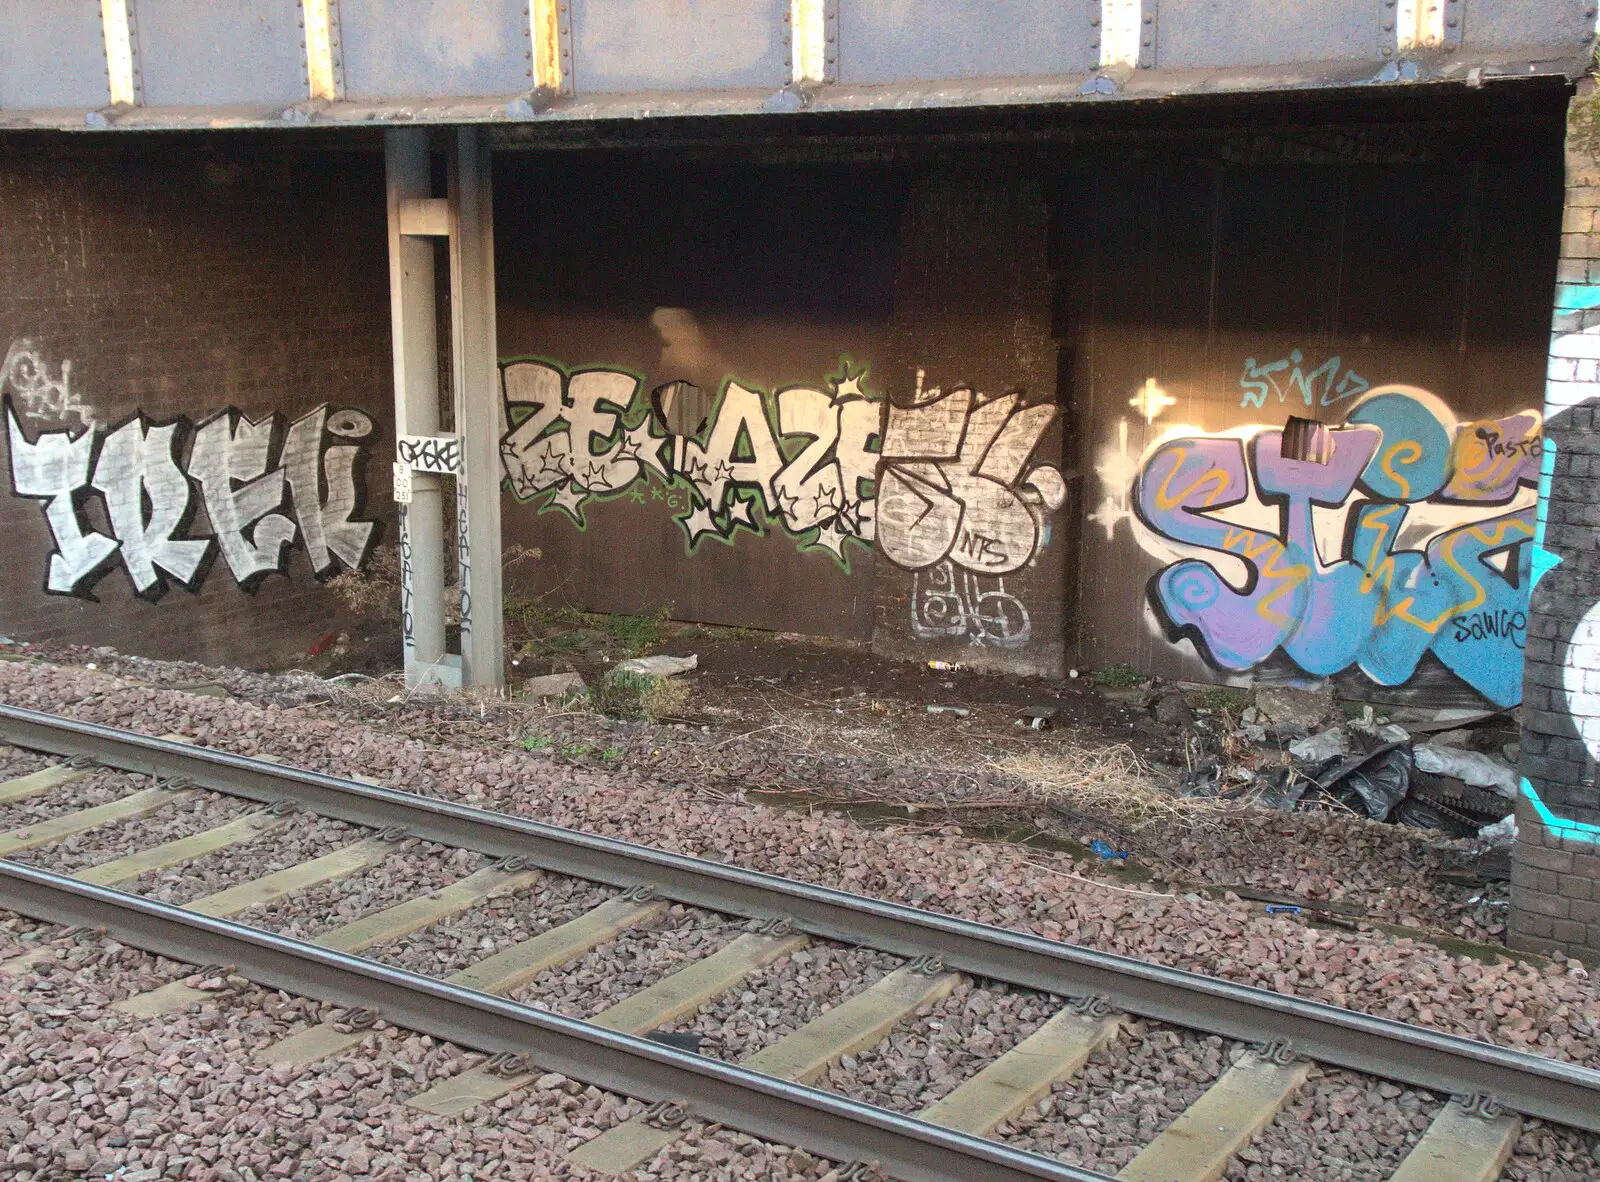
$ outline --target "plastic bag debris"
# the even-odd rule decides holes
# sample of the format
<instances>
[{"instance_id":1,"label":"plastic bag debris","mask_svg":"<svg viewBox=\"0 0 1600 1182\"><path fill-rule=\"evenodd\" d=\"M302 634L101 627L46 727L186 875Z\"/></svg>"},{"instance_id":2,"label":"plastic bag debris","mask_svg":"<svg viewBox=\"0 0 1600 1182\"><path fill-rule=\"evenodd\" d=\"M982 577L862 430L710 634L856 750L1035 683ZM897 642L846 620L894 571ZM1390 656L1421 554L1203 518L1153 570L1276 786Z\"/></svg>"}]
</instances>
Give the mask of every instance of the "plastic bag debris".
<instances>
[{"instance_id":1,"label":"plastic bag debris","mask_svg":"<svg viewBox=\"0 0 1600 1182\"><path fill-rule=\"evenodd\" d=\"M645 657L625 660L617 663L614 669L628 673L633 673L656 678L664 678L694 670L698 664L698 656L678 657L666 655L654 655Z\"/></svg>"},{"instance_id":2,"label":"plastic bag debris","mask_svg":"<svg viewBox=\"0 0 1600 1182\"><path fill-rule=\"evenodd\" d=\"M1517 831L1515 815L1511 814L1496 822L1480 827L1478 831L1478 837L1489 845L1490 849L1510 849L1515 842Z\"/></svg>"},{"instance_id":3,"label":"plastic bag debris","mask_svg":"<svg viewBox=\"0 0 1600 1182\"><path fill-rule=\"evenodd\" d=\"M1089 848L1103 860L1124 859L1128 857L1128 851L1117 851L1102 839L1096 837L1090 844Z\"/></svg>"},{"instance_id":4,"label":"plastic bag debris","mask_svg":"<svg viewBox=\"0 0 1600 1182\"><path fill-rule=\"evenodd\" d=\"M1306 776L1297 773L1289 767L1281 767L1258 778L1257 783L1261 785L1262 790L1258 800L1262 805L1282 811L1292 810L1301 800L1305 793L1315 782Z\"/></svg>"},{"instance_id":5,"label":"plastic bag debris","mask_svg":"<svg viewBox=\"0 0 1600 1182\"><path fill-rule=\"evenodd\" d=\"M1387 744L1368 754L1336 764L1317 777L1317 785L1325 793L1343 801L1353 808L1358 807L1374 820L1385 820L1408 794L1414 764L1411 751L1404 744Z\"/></svg>"},{"instance_id":6,"label":"plastic bag debris","mask_svg":"<svg viewBox=\"0 0 1600 1182\"><path fill-rule=\"evenodd\" d=\"M1414 749L1416 767L1422 771L1452 777L1474 787L1489 788L1508 798L1515 798L1519 790L1518 775L1514 768L1490 756L1479 752L1429 744L1417 744Z\"/></svg>"},{"instance_id":7,"label":"plastic bag debris","mask_svg":"<svg viewBox=\"0 0 1600 1182\"><path fill-rule=\"evenodd\" d=\"M1305 763L1320 763L1349 753L1349 737L1343 728L1333 727L1316 734L1290 743L1289 750L1292 757Z\"/></svg>"}]
</instances>

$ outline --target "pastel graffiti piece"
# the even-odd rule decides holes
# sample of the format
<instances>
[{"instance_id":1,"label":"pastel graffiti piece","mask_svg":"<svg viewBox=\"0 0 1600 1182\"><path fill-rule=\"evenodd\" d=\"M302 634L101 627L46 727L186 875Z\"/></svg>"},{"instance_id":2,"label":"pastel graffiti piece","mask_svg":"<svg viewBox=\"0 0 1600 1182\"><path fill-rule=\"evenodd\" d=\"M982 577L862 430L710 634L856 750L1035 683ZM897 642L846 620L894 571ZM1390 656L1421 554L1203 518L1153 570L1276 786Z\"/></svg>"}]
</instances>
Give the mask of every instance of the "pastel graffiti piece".
<instances>
[{"instance_id":1,"label":"pastel graffiti piece","mask_svg":"<svg viewBox=\"0 0 1600 1182\"><path fill-rule=\"evenodd\" d=\"M0 393L11 392L21 405L24 416L28 419L64 425L69 416L77 418L81 427L95 426L92 410L81 402L71 385L72 361L63 359L60 363L55 377L51 377L45 357L32 340L23 338L11 341L0 367Z\"/></svg>"},{"instance_id":2,"label":"pastel graffiti piece","mask_svg":"<svg viewBox=\"0 0 1600 1182\"><path fill-rule=\"evenodd\" d=\"M457 474L462 466L461 439L457 434L431 436L404 435L396 439L396 453L400 464L411 471L442 474ZM333 430L333 425L330 421L329 430Z\"/></svg>"},{"instance_id":3,"label":"pastel graffiti piece","mask_svg":"<svg viewBox=\"0 0 1600 1182\"><path fill-rule=\"evenodd\" d=\"M1533 563L1533 503L1511 504L1536 477L1520 460L1490 474L1479 451L1461 445L1462 427L1440 400L1423 389L1390 386L1369 392L1329 435L1333 447L1326 464L1283 458L1281 430L1262 428L1221 435L1178 434L1153 445L1133 482L1131 506L1147 532L1136 534L1147 548L1170 561L1151 581L1151 599L1172 638L1190 637L1207 659L1230 671L1249 671L1280 650L1305 672L1324 677L1354 666L1380 685L1404 684L1427 651L1496 705L1518 703ZM1495 421L1499 439L1537 437L1540 416L1528 412ZM1319 527L1318 511L1343 511L1344 530ZM1184 556L1186 547L1209 551L1227 559Z\"/></svg>"},{"instance_id":4,"label":"pastel graffiti piece","mask_svg":"<svg viewBox=\"0 0 1600 1182\"><path fill-rule=\"evenodd\" d=\"M1239 383L1242 390L1241 407L1263 408L1269 395L1276 395L1278 406L1295 397L1300 398L1306 407L1328 407L1338 402L1357 397L1369 389L1369 383L1351 369L1341 369L1341 357L1333 356L1311 370L1303 369L1304 353L1295 348L1288 356L1265 364L1258 364L1254 357L1245 359Z\"/></svg>"},{"instance_id":5,"label":"pastel graffiti piece","mask_svg":"<svg viewBox=\"0 0 1600 1182\"><path fill-rule=\"evenodd\" d=\"M277 422L271 417L256 424L230 409L198 426L190 454L189 473L201 486L204 503L223 557L240 586L249 588L268 574L282 571L285 551L296 535L296 524L276 511L283 507L285 487L282 469L267 470Z\"/></svg>"},{"instance_id":6,"label":"pastel graffiti piece","mask_svg":"<svg viewBox=\"0 0 1600 1182\"><path fill-rule=\"evenodd\" d=\"M802 549L823 549L848 570L847 542L870 544L876 528L870 486L876 463L879 405L861 389L862 374L851 374L848 361L827 390L798 385L769 394L731 378L725 380L702 429L691 437L666 434L639 377L625 371L600 369L569 371L544 361L515 361L501 367L508 429L500 442L504 477L512 495L525 502L544 494L543 510L560 511L583 529L585 506L596 499L625 495L635 503L645 503L644 487L653 479L670 490L652 489L654 499L667 499L692 554L707 538L729 543L740 530L759 534L770 521L798 539Z\"/></svg>"},{"instance_id":7,"label":"pastel graffiti piece","mask_svg":"<svg viewBox=\"0 0 1600 1182\"><path fill-rule=\"evenodd\" d=\"M194 592L204 582L216 546L242 590L253 591L271 573L286 573L288 549L299 535L316 574L332 574L336 561L359 568L376 539L377 522L354 520L362 499L356 476L362 443L374 430L372 421L363 411L316 409L284 429L278 414L255 422L229 407L191 429L185 419L155 425L138 413L120 426L49 430L29 441L9 397L5 401L12 487L16 495L41 500L54 545L44 582L47 593L91 598L94 586L120 557L138 595L154 602L174 583ZM111 537L91 529L82 513L94 497L103 505ZM211 537L188 536L202 505L211 525Z\"/></svg>"},{"instance_id":8,"label":"pastel graffiti piece","mask_svg":"<svg viewBox=\"0 0 1600 1182\"><path fill-rule=\"evenodd\" d=\"M35 443L27 441L8 399L6 406L13 491L19 496L46 500L45 515L56 547L49 560L45 588L55 594L73 594L102 574L120 547L116 541L86 527L80 513L79 499L89 482L95 439L93 430L86 428L74 435L66 431L44 432Z\"/></svg>"},{"instance_id":9,"label":"pastel graffiti piece","mask_svg":"<svg viewBox=\"0 0 1600 1182\"><path fill-rule=\"evenodd\" d=\"M1011 649L1025 646L1031 637L1031 619L1022 599L1007 591L1003 578L988 578L959 567L955 563L946 559L925 570L913 573L911 631L921 641L967 639L972 646Z\"/></svg>"},{"instance_id":10,"label":"pastel graffiti piece","mask_svg":"<svg viewBox=\"0 0 1600 1182\"><path fill-rule=\"evenodd\" d=\"M1052 404L1024 408L1015 393L985 400L960 386L946 394L936 388L907 408L891 407L884 439L882 484L877 497L878 542L886 558L910 570L922 570L946 558L969 570L994 576L1014 572L1032 559L1040 543L1042 521L1063 503L1066 485L1058 470L1044 464L1028 472L1029 459L1059 411Z\"/></svg>"},{"instance_id":11,"label":"pastel graffiti piece","mask_svg":"<svg viewBox=\"0 0 1600 1182\"><path fill-rule=\"evenodd\" d=\"M138 595L153 600L165 592L164 574L191 591L197 588L212 539L182 539L194 512L191 484L175 457L179 423L150 427L140 414L110 433L102 442L91 483L102 496L113 531L121 544L121 557Z\"/></svg>"}]
</instances>

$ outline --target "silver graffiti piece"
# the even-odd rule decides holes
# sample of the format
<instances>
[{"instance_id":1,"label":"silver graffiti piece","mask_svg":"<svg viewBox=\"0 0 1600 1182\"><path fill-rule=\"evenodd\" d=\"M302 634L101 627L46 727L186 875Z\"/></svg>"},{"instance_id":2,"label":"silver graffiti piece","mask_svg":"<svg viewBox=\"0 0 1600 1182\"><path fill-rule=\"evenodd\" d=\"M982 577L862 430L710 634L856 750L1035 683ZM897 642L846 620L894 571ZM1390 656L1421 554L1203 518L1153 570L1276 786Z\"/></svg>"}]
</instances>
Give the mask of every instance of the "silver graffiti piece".
<instances>
[{"instance_id":1,"label":"silver graffiti piece","mask_svg":"<svg viewBox=\"0 0 1600 1182\"><path fill-rule=\"evenodd\" d=\"M1012 649L1027 645L1031 635L1031 619L1023 601L1006 590L1003 577L990 579L958 568L946 559L928 570L912 572L911 628L914 638L925 641L967 638L972 646Z\"/></svg>"},{"instance_id":2,"label":"silver graffiti piece","mask_svg":"<svg viewBox=\"0 0 1600 1182\"><path fill-rule=\"evenodd\" d=\"M252 592L268 574L287 573L288 551L298 535L315 574L326 578L338 562L353 570L362 565L376 536L377 522L355 519L361 499L358 477L363 442L375 433L372 419L361 410L318 407L284 427L280 414L253 421L230 406L191 429L186 419L154 424L139 411L121 425L47 429L30 442L17 412L18 391L42 382L42 360L19 355L15 342L6 362L5 401L12 487L18 496L41 500L54 545L44 578L47 593L92 598L92 588L120 557L137 595L155 602L171 582L195 592L206 577L215 545L240 588ZM112 537L91 529L83 511L92 493L102 501ZM188 537L192 522L203 504L213 536ZM63 384L70 363L62 362Z\"/></svg>"},{"instance_id":3,"label":"silver graffiti piece","mask_svg":"<svg viewBox=\"0 0 1600 1182\"><path fill-rule=\"evenodd\" d=\"M91 408L81 403L71 386L72 361L61 360L56 377L51 377L43 354L31 339L21 338L11 341L0 367L0 392L11 391L21 404L24 416L31 420L65 425L68 416L75 416L82 428L92 428L97 425Z\"/></svg>"}]
</instances>

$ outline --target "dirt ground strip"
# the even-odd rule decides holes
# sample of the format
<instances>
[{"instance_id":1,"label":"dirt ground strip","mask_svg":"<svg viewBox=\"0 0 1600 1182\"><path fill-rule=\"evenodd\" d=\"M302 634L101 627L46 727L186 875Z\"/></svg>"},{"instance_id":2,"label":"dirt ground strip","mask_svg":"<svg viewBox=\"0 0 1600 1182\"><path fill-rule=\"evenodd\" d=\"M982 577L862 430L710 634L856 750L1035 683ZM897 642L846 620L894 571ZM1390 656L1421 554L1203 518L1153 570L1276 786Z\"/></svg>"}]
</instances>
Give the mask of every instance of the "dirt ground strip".
<instances>
[{"instance_id":1,"label":"dirt ground strip","mask_svg":"<svg viewBox=\"0 0 1600 1182\"><path fill-rule=\"evenodd\" d=\"M405 717L359 720L338 701L283 706L260 691L283 679L258 680L253 702L130 684L101 670L0 662L0 700L156 734L181 732L198 742L338 774L358 771L401 787L1101 948L1600 1066L1600 989L1580 964L1484 963L1423 942L1372 931L1318 930L1233 895L1175 894L1104 873L1064 852L973 840L948 824L865 827L847 815L774 809L704 786L667 784L624 759L567 757L504 742L506 720L477 724L502 734L498 747L460 742L471 716L417 722L418 738L404 734ZM477 1057L394 1031L374 1036L361 1056L286 1074L251 1070L247 1050L320 1017L319 1006L248 988L163 1024L140 1024L105 1010L108 1001L186 971L127 949L95 946L73 970L0 981L9 1026L0 1038L0 1128L23 1130L8 1165L21 1179L95 1170L202 1178L362 1176L342 1156L366 1152L366 1177L563 1177L554 1164L569 1145L626 1116L626 1102L560 1080L498 1101L498 1123L435 1120L395 1106L399 1068L426 1079L460 1070ZM1008 1140L1109 1167L1120 1164L1225 1065L1233 1049L1218 1040L1177 1033L1103 1050L1084 1072L1004 1132ZM1228 1177L1378 1178L1439 1098L1376 1095L1372 1081L1330 1082L1318 1079ZM686 1027L754 1048L794 1019L787 1009L808 996L818 1005L892 967L892 959L822 947L811 949L813 982L784 961L747 983L751 999L727 997ZM999 1027L967 1055L907 1023L884 1045L834 1069L830 1086L869 1096L890 1080L920 1081L892 1106L923 1102L1037 1024L1036 1005L1005 1006ZM823 1165L723 1132L669 1150L640 1177L821 1177ZM265 923L305 935L336 907L339 920L473 870L452 853L417 850L416 868L341 884L338 899L291 903ZM676 934L657 955L640 947L603 956L589 974L632 972L645 984L731 935L686 910L659 925ZM1597 1176L1587 1139L1530 1125L1506 1177L1572 1180ZM514 929L493 912L430 948L421 942L399 955L410 964L441 952L452 965L475 938L500 942ZM573 1004L586 1009L610 997L581 971L564 977ZM34 926L12 918L0 925L0 956L17 949ZM1293 1133L1307 1125L1334 1131L1328 1152ZM925 1015L941 1022L963 1012L944 1002ZM114 1120L92 1116L126 1100Z\"/></svg>"}]
</instances>

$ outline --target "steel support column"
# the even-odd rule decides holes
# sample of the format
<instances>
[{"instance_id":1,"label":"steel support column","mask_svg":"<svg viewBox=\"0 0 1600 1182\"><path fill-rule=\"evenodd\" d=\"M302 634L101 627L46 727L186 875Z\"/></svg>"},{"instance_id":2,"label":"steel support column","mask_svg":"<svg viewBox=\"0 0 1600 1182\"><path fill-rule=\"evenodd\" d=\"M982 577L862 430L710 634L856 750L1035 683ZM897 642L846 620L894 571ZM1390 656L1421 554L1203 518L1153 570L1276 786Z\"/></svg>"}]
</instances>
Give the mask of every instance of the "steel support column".
<instances>
[{"instance_id":1,"label":"steel support column","mask_svg":"<svg viewBox=\"0 0 1600 1182\"><path fill-rule=\"evenodd\" d=\"M403 128L386 132L386 168L396 437L436 435L440 427L436 314L434 244L430 237L406 233L402 223L405 204L431 199L428 131L423 128ZM406 682L410 688L459 684L459 672L445 658L445 640L441 477L436 474L402 472L397 463L396 472L401 566L402 617ZM409 504L400 488L409 482Z\"/></svg>"},{"instance_id":2,"label":"steel support column","mask_svg":"<svg viewBox=\"0 0 1600 1182\"><path fill-rule=\"evenodd\" d=\"M462 441L457 490L463 680L469 685L496 686L503 684L503 626L501 576L499 414L500 395L497 356L491 159L487 131L467 125L454 130L449 152L449 212L452 332L456 431Z\"/></svg>"}]
</instances>

